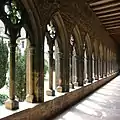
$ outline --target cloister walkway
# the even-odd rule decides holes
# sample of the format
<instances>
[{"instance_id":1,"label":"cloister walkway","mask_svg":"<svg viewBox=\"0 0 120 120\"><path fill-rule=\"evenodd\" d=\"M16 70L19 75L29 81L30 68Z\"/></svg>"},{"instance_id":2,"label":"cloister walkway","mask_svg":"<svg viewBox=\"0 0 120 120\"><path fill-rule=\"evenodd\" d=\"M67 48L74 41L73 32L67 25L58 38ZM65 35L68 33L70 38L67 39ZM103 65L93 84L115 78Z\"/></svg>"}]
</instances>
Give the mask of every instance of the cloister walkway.
<instances>
[{"instance_id":1,"label":"cloister walkway","mask_svg":"<svg viewBox=\"0 0 120 120\"><path fill-rule=\"evenodd\" d=\"M120 76L118 76L115 78L107 84L96 91L95 92L84 99L77 104L72 107L54 119L55 120L120 120Z\"/></svg>"}]
</instances>

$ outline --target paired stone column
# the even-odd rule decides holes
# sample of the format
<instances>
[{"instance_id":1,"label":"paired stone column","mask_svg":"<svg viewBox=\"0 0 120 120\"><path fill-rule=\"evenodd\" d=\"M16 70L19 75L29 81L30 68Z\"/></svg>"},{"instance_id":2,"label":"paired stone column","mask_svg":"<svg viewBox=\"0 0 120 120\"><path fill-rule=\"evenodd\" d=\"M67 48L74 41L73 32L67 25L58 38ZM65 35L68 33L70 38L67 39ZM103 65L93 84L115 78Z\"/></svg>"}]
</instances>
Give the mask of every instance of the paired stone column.
<instances>
[{"instance_id":1,"label":"paired stone column","mask_svg":"<svg viewBox=\"0 0 120 120\"><path fill-rule=\"evenodd\" d=\"M15 44L17 43L10 43L10 73L9 88L9 99L5 102L5 106L6 108L11 110L16 109L20 108L19 107L19 105L18 101L15 100L15 50L17 45Z\"/></svg>"},{"instance_id":2,"label":"paired stone column","mask_svg":"<svg viewBox=\"0 0 120 120\"><path fill-rule=\"evenodd\" d=\"M96 56L95 61L95 80L98 80L99 78L98 65L98 58Z\"/></svg>"},{"instance_id":3,"label":"paired stone column","mask_svg":"<svg viewBox=\"0 0 120 120\"><path fill-rule=\"evenodd\" d=\"M75 57L75 72L74 70L75 74L74 72L75 75L74 80L74 84L75 86L79 86L78 82L80 81L80 76L79 78L80 72L79 74L80 68L79 70L80 66L79 63L80 65L79 60L79 56L75 55L77 56L73 56Z\"/></svg>"},{"instance_id":4,"label":"paired stone column","mask_svg":"<svg viewBox=\"0 0 120 120\"><path fill-rule=\"evenodd\" d=\"M70 88L74 89L73 78L74 72L73 68L74 70L73 66L74 68L73 61L73 56L71 52L69 56L70 68L70 72L69 70L70 74Z\"/></svg>"},{"instance_id":5,"label":"paired stone column","mask_svg":"<svg viewBox=\"0 0 120 120\"><path fill-rule=\"evenodd\" d=\"M102 56L101 63L101 78L103 78L104 70L104 61Z\"/></svg>"},{"instance_id":6,"label":"paired stone column","mask_svg":"<svg viewBox=\"0 0 120 120\"><path fill-rule=\"evenodd\" d=\"M59 72L58 82L57 91L59 92L63 92L63 83L64 85L63 78L63 61L64 57L63 59L63 53L61 52L57 53L59 54L59 63L60 63L59 67L60 67L58 72Z\"/></svg>"},{"instance_id":7,"label":"paired stone column","mask_svg":"<svg viewBox=\"0 0 120 120\"><path fill-rule=\"evenodd\" d=\"M26 101L32 103L34 102L34 60L35 50L34 46L30 46L29 49L29 55L28 53L29 57L28 56L29 60L29 64L28 62L29 68L28 72L27 70L29 76L28 79L27 83L28 82L27 84L30 85L27 87L29 87L27 96L26 97Z\"/></svg>"},{"instance_id":8,"label":"paired stone column","mask_svg":"<svg viewBox=\"0 0 120 120\"><path fill-rule=\"evenodd\" d=\"M92 83L93 79L93 77L92 70L93 72L92 67L93 67L92 64L92 56L89 56L88 59L88 67L89 65L88 70L88 82L91 83Z\"/></svg>"},{"instance_id":9,"label":"paired stone column","mask_svg":"<svg viewBox=\"0 0 120 120\"><path fill-rule=\"evenodd\" d=\"M78 61L78 65L76 66L80 69L77 69L78 72L76 73L80 75L79 76L78 80L79 78L78 82L78 86L83 86L84 84L84 78L85 80L84 71L84 55L82 55L78 58L80 59L76 61Z\"/></svg>"},{"instance_id":10,"label":"paired stone column","mask_svg":"<svg viewBox=\"0 0 120 120\"><path fill-rule=\"evenodd\" d=\"M89 74L89 69L90 71L89 66L90 68L89 62L90 64L89 60L89 56L87 56L87 68L86 66L87 70L86 68L85 74L87 73L87 80L85 75L85 80L86 81L88 82L90 72Z\"/></svg>"},{"instance_id":11,"label":"paired stone column","mask_svg":"<svg viewBox=\"0 0 120 120\"><path fill-rule=\"evenodd\" d=\"M53 47L51 47L49 53L49 90L46 91L46 94L49 96L55 96L55 90L53 90L53 54L54 50L53 52Z\"/></svg>"},{"instance_id":12,"label":"paired stone column","mask_svg":"<svg viewBox=\"0 0 120 120\"><path fill-rule=\"evenodd\" d=\"M96 70L95 75L95 80L99 80L99 75L98 62L98 57L96 57L95 62L95 72Z\"/></svg>"}]
</instances>

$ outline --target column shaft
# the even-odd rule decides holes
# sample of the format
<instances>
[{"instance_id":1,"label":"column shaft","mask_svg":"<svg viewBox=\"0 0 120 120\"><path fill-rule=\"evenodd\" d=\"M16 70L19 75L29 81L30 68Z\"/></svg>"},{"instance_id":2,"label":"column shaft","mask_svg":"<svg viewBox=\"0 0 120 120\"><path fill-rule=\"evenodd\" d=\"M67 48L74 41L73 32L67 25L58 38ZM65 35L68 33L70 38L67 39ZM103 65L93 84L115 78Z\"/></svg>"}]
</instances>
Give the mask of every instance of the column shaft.
<instances>
[{"instance_id":1,"label":"column shaft","mask_svg":"<svg viewBox=\"0 0 120 120\"><path fill-rule=\"evenodd\" d=\"M19 104L15 99L15 53L16 43L12 44L11 42L10 47L10 73L9 88L9 98L5 103L5 107L8 109L18 109L19 105Z\"/></svg>"},{"instance_id":2,"label":"column shaft","mask_svg":"<svg viewBox=\"0 0 120 120\"><path fill-rule=\"evenodd\" d=\"M32 46L30 46L29 49L29 70L26 72L29 72L28 76L29 74L28 81L27 82L29 83L25 83L29 85L29 87L28 85L29 91L26 97L26 101L31 103L34 102L34 81L33 83L34 79L34 56L35 52L34 54L35 48Z\"/></svg>"}]
</instances>

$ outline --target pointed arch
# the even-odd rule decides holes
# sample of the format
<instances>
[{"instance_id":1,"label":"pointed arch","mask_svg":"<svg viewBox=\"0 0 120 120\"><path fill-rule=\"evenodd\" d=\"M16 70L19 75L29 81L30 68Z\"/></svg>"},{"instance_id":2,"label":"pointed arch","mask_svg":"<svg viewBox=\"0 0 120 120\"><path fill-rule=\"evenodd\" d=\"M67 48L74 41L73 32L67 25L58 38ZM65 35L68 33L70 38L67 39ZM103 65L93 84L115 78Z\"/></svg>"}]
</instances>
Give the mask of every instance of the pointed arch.
<instances>
[{"instance_id":1,"label":"pointed arch","mask_svg":"<svg viewBox=\"0 0 120 120\"><path fill-rule=\"evenodd\" d=\"M85 41L87 46L88 51L88 55L91 55L92 53L92 47L90 38L88 32L85 37Z\"/></svg>"},{"instance_id":2,"label":"pointed arch","mask_svg":"<svg viewBox=\"0 0 120 120\"><path fill-rule=\"evenodd\" d=\"M82 53L82 49L83 45L81 37L81 34L77 25L76 25L74 29L73 30L73 35L75 39L77 51L77 52L80 56Z\"/></svg>"}]
</instances>

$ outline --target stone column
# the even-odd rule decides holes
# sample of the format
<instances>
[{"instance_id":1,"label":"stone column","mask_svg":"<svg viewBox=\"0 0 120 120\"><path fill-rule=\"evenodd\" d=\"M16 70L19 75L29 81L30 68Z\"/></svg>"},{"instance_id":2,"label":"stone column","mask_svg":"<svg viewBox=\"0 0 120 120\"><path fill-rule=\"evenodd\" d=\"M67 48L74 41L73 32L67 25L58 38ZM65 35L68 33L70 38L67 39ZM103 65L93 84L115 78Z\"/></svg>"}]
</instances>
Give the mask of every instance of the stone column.
<instances>
[{"instance_id":1,"label":"stone column","mask_svg":"<svg viewBox=\"0 0 120 120\"><path fill-rule=\"evenodd\" d=\"M8 109L12 109L10 110L17 109L19 108L19 104L18 101L15 100L15 55L16 43L10 43L10 73L9 88L9 98L5 103L5 107Z\"/></svg>"},{"instance_id":2,"label":"stone column","mask_svg":"<svg viewBox=\"0 0 120 120\"><path fill-rule=\"evenodd\" d=\"M81 55L78 61L78 63L77 68L80 68L76 70L79 72L76 74L81 74L79 75L78 86L83 86L84 84L84 78L85 80L84 71L84 55Z\"/></svg>"},{"instance_id":3,"label":"stone column","mask_svg":"<svg viewBox=\"0 0 120 120\"><path fill-rule=\"evenodd\" d=\"M97 72L96 69L96 65L97 61L96 63L96 57L94 57L94 78L96 79Z\"/></svg>"},{"instance_id":4,"label":"stone column","mask_svg":"<svg viewBox=\"0 0 120 120\"><path fill-rule=\"evenodd\" d=\"M80 76L79 70L80 72L79 67L80 66L79 63L80 65L79 60L79 56L75 55L77 56L73 56L75 57L75 71L74 75L75 73L74 82L75 87L76 86L80 85L78 83L80 80L79 74Z\"/></svg>"},{"instance_id":5,"label":"stone column","mask_svg":"<svg viewBox=\"0 0 120 120\"><path fill-rule=\"evenodd\" d=\"M101 71L101 66L100 57L98 57L98 75L100 79Z\"/></svg>"},{"instance_id":6,"label":"stone column","mask_svg":"<svg viewBox=\"0 0 120 120\"><path fill-rule=\"evenodd\" d=\"M102 56L101 63L101 78L103 78L104 70L104 63L103 58Z\"/></svg>"},{"instance_id":7,"label":"stone column","mask_svg":"<svg viewBox=\"0 0 120 120\"><path fill-rule=\"evenodd\" d=\"M49 90L46 91L46 94L49 96L55 96L55 90L53 90L53 51L54 53L53 49L53 45L50 49L49 54Z\"/></svg>"},{"instance_id":8,"label":"stone column","mask_svg":"<svg viewBox=\"0 0 120 120\"><path fill-rule=\"evenodd\" d=\"M57 91L59 92L63 92L63 53L61 52L57 53L59 54L59 60L60 64L59 73L58 82Z\"/></svg>"},{"instance_id":9,"label":"stone column","mask_svg":"<svg viewBox=\"0 0 120 120\"><path fill-rule=\"evenodd\" d=\"M74 68L72 67L74 67L73 62L73 56L71 52L69 56L70 66L70 72L69 70L70 74L70 88L74 89L73 78L74 69L73 71Z\"/></svg>"},{"instance_id":10,"label":"stone column","mask_svg":"<svg viewBox=\"0 0 120 120\"><path fill-rule=\"evenodd\" d=\"M84 81L88 82L90 72L89 74L89 69L90 71L89 66L90 68L89 62L90 64L89 60L89 56L87 56L87 70L85 71L85 75L87 71L87 80L85 76L85 78L86 80Z\"/></svg>"},{"instance_id":11,"label":"stone column","mask_svg":"<svg viewBox=\"0 0 120 120\"><path fill-rule=\"evenodd\" d=\"M88 67L89 65L88 72L89 72L88 75L88 82L91 83L92 83L93 79L92 70L93 72L92 67L92 56L89 56L88 61Z\"/></svg>"},{"instance_id":12,"label":"stone column","mask_svg":"<svg viewBox=\"0 0 120 120\"><path fill-rule=\"evenodd\" d=\"M34 60L35 50L34 46L30 46L29 49L29 70L27 71L29 76L29 78L27 82L29 83L26 83L30 86L29 87L28 93L26 97L26 101L32 103L34 102Z\"/></svg>"},{"instance_id":13,"label":"stone column","mask_svg":"<svg viewBox=\"0 0 120 120\"><path fill-rule=\"evenodd\" d=\"M95 80L98 80L99 79L99 75L98 66L98 57L96 57L95 62L95 69L96 73L95 76Z\"/></svg>"}]
</instances>

